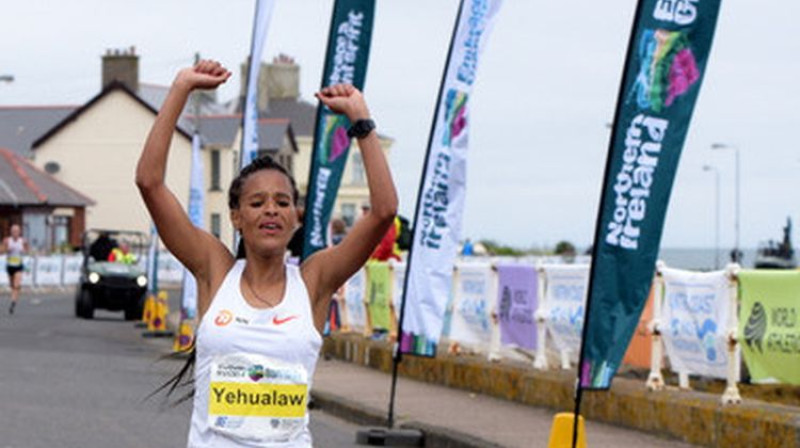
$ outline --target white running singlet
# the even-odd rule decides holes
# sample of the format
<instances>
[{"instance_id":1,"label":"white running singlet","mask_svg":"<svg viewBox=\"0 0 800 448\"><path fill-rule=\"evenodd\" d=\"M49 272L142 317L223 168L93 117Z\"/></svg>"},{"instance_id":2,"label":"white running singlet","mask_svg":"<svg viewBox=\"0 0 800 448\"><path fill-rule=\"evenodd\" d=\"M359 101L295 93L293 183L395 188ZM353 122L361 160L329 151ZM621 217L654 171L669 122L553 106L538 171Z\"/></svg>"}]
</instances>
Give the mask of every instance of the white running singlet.
<instances>
[{"instance_id":1,"label":"white running singlet","mask_svg":"<svg viewBox=\"0 0 800 448\"><path fill-rule=\"evenodd\" d=\"M22 266L23 262L23 256L25 245L24 238L20 237L16 239L12 237L7 237L7 251L8 249L6 265L12 267L18 267Z\"/></svg>"},{"instance_id":2,"label":"white running singlet","mask_svg":"<svg viewBox=\"0 0 800 448\"><path fill-rule=\"evenodd\" d=\"M196 339L195 392L188 443L188 448L278 447L282 448L311 447L312 443L308 423L307 404L313 375L322 341L321 334L315 329L309 296L298 266L286 265L286 285L284 299L274 308L256 309L246 302L239 287L246 260L237 260L227 275L198 327Z\"/></svg>"}]
</instances>

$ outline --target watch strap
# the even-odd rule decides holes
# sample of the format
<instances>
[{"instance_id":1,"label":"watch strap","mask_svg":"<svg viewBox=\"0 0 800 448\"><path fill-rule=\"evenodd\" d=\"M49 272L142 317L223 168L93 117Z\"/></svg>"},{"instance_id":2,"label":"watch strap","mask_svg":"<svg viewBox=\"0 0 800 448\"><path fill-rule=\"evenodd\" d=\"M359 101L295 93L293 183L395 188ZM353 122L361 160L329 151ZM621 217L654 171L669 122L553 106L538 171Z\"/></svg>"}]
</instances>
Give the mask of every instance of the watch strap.
<instances>
[{"instance_id":1,"label":"watch strap","mask_svg":"<svg viewBox=\"0 0 800 448\"><path fill-rule=\"evenodd\" d=\"M367 136L370 132L376 128L375 122L371 119L358 119L351 125L347 132L348 137L353 138L363 138Z\"/></svg>"}]
</instances>

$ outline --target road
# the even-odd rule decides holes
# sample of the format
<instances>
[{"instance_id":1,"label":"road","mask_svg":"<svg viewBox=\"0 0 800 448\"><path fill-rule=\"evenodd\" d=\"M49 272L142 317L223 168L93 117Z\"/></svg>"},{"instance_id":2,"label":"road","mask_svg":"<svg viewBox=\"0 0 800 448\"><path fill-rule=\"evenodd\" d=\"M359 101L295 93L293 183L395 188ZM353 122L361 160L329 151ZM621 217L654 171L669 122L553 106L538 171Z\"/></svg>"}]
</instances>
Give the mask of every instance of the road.
<instances>
[{"instance_id":1,"label":"road","mask_svg":"<svg viewBox=\"0 0 800 448\"><path fill-rule=\"evenodd\" d=\"M155 389L177 371L183 361L172 359L161 359L172 341L142 338L141 331L122 319L122 314L97 310L95 320L75 319L71 291L52 293L23 293L22 301L13 316L7 315L8 293L0 294L0 448L108 448L185 447L190 411L189 402L174 407L165 403L163 394L147 398ZM336 448L354 447L356 426L317 411L312 411L312 431L317 445Z\"/></svg>"}]
</instances>

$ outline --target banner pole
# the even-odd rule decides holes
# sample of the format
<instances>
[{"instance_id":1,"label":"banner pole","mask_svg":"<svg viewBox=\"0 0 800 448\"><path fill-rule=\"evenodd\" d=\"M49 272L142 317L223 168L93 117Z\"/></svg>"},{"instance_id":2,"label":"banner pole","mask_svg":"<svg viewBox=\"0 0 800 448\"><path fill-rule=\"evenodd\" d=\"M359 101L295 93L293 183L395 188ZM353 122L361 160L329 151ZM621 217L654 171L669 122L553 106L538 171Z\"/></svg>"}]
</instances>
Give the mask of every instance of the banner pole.
<instances>
[{"instance_id":1,"label":"banner pole","mask_svg":"<svg viewBox=\"0 0 800 448\"><path fill-rule=\"evenodd\" d=\"M597 211L594 241L592 252L586 304L584 314L580 352L577 365L575 404L573 417L572 448L576 448L577 444L580 412L580 406L582 401L583 389L581 384L583 365L586 347L586 339L589 327L588 322L590 315L592 287L597 263L598 248L602 238L601 226L607 187L609 182L609 174L612 169L612 162L613 146L616 138L617 130L616 124L619 119L625 94L625 87L627 68L631 61L634 50L634 42L636 34L638 21L644 0L638 0L633 17L632 27L630 31L626 56L619 85L617 101L608 144L607 158L603 176L603 184L601 188L599 205Z\"/></svg>"},{"instance_id":2,"label":"banner pole","mask_svg":"<svg viewBox=\"0 0 800 448\"><path fill-rule=\"evenodd\" d=\"M447 70L449 66L464 5L464 0L460 0L459 6L454 25L438 93L425 156L418 191L414 214L414 229L411 238L406 266L406 274L403 280L404 286L400 306L400 313L398 321L398 333L393 352L393 364L390 397L387 422L388 428L392 428L394 424L394 408L398 370L399 364L402 360L403 322L404 322L406 298L413 256L413 250L416 231L420 224L417 220L422 201L428 165L441 102L441 97L445 86L447 75Z\"/></svg>"}]
</instances>

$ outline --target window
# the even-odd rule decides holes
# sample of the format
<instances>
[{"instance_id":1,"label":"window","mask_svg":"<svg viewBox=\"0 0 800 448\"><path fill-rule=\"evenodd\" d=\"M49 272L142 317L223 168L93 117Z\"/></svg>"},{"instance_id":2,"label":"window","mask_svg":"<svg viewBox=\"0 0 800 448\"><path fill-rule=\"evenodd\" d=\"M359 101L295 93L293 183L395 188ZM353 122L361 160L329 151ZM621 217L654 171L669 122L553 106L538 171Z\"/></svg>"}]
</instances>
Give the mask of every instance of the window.
<instances>
[{"instance_id":1,"label":"window","mask_svg":"<svg viewBox=\"0 0 800 448\"><path fill-rule=\"evenodd\" d=\"M66 252L69 247L69 231L71 223L71 218L67 216L52 215L52 245L53 250L61 252L61 251Z\"/></svg>"},{"instance_id":2,"label":"window","mask_svg":"<svg viewBox=\"0 0 800 448\"><path fill-rule=\"evenodd\" d=\"M210 231L215 237L220 238L221 234L221 217L219 213L212 213L210 217Z\"/></svg>"},{"instance_id":3,"label":"window","mask_svg":"<svg viewBox=\"0 0 800 448\"><path fill-rule=\"evenodd\" d=\"M213 191L217 191L221 190L220 185L220 150L212 150L210 154L211 158L210 189Z\"/></svg>"},{"instance_id":4,"label":"window","mask_svg":"<svg viewBox=\"0 0 800 448\"><path fill-rule=\"evenodd\" d=\"M345 203L341 205L341 209L342 219L344 220L348 227L352 226L355 220L356 208L355 204L349 203Z\"/></svg>"},{"instance_id":5,"label":"window","mask_svg":"<svg viewBox=\"0 0 800 448\"><path fill-rule=\"evenodd\" d=\"M282 166L291 174L293 173L292 166L292 157L289 155L283 154L278 156L278 163Z\"/></svg>"},{"instance_id":6,"label":"window","mask_svg":"<svg viewBox=\"0 0 800 448\"><path fill-rule=\"evenodd\" d=\"M355 185L366 185L366 178L364 166L362 157L360 152L354 151L352 159L352 170L351 183Z\"/></svg>"}]
</instances>

